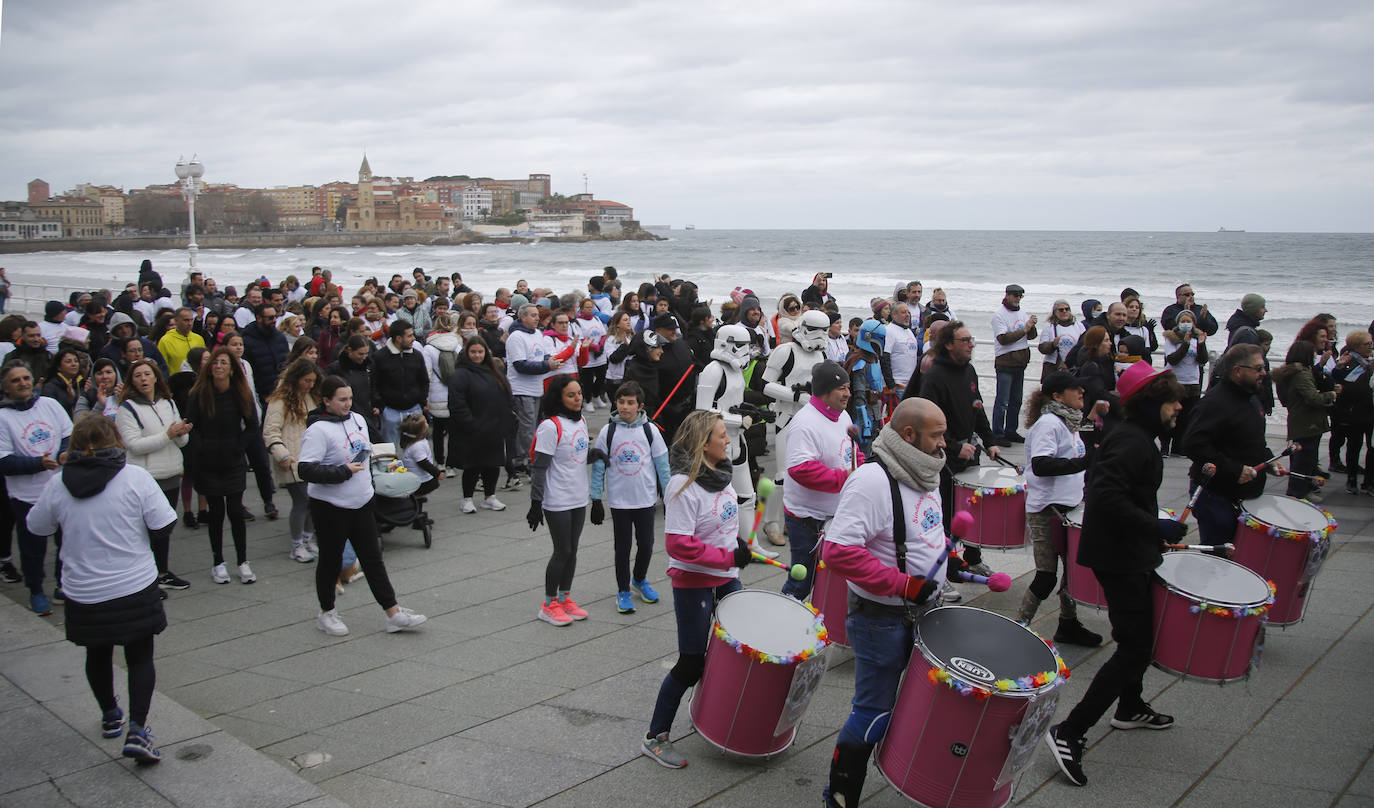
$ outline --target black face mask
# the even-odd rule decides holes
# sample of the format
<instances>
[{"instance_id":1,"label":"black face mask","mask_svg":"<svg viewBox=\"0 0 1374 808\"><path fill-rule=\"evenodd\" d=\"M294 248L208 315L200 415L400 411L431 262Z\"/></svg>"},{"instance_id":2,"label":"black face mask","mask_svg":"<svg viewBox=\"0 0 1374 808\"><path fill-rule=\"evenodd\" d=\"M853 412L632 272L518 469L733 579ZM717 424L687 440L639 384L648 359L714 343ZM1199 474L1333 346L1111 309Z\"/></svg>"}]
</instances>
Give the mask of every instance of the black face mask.
<instances>
[{"instance_id":1,"label":"black face mask","mask_svg":"<svg viewBox=\"0 0 1374 808\"><path fill-rule=\"evenodd\" d=\"M930 305L933 310L940 311L942 312L947 310L947 302L932 302Z\"/></svg>"}]
</instances>

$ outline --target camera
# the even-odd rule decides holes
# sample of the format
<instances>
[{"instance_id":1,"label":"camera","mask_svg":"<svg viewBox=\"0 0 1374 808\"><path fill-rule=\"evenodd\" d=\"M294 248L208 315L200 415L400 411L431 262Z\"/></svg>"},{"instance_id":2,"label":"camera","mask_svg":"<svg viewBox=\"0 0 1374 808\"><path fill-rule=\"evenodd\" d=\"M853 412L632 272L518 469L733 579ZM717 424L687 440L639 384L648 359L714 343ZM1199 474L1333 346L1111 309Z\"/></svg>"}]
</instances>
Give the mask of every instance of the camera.
<instances>
[{"instance_id":1,"label":"camera","mask_svg":"<svg viewBox=\"0 0 1374 808\"><path fill-rule=\"evenodd\" d=\"M829 279L833 277L833 273L829 272L823 272L825 273L821 273L821 277L827 279Z\"/></svg>"}]
</instances>

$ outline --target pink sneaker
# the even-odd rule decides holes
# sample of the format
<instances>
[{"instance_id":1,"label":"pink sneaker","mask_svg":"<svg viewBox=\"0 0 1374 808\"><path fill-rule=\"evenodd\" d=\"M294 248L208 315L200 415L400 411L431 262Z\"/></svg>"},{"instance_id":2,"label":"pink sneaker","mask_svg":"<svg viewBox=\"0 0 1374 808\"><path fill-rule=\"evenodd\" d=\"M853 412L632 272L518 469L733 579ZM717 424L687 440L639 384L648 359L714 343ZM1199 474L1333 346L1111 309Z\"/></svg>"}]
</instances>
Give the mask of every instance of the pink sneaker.
<instances>
[{"instance_id":1,"label":"pink sneaker","mask_svg":"<svg viewBox=\"0 0 1374 808\"><path fill-rule=\"evenodd\" d=\"M555 626L566 626L572 623L574 619L567 615L558 600L542 605L538 618Z\"/></svg>"},{"instance_id":2,"label":"pink sneaker","mask_svg":"<svg viewBox=\"0 0 1374 808\"><path fill-rule=\"evenodd\" d=\"M585 620L588 616L588 612L580 607L568 594L561 600L557 602L567 616L574 620Z\"/></svg>"}]
</instances>

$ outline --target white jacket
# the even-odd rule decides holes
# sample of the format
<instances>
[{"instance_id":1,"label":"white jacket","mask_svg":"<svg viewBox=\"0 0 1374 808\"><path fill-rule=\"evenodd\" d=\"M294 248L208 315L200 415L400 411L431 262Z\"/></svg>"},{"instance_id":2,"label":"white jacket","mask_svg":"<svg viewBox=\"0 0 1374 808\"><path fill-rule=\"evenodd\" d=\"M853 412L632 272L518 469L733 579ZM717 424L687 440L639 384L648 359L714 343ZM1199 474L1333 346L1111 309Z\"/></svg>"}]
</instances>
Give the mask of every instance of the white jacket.
<instances>
[{"instance_id":1,"label":"white jacket","mask_svg":"<svg viewBox=\"0 0 1374 808\"><path fill-rule=\"evenodd\" d=\"M445 418L449 417L448 402L448 384L440 379L439 368L440 350L451 350L459 354L460 360L463 349L463 340L460 334L450 332L436 332L430 335L428 343L420 349L427 368L429 383L428 402L431 414L436 417Z\"/></svg>"},{"instance_id":2,"label":"white jacket","mask_svg":"<svg viewBox=\"0 0 1374 808\"><path fill-rule=\"evenodd\" d=\"M115 422L126 448L127 463L145 468L155 480L161 481L183 473L183 461L180 449L188 444L189 435L184 434L174 439L167 436L168 427L182 419L174 402L168 398L164 398L151 405L130 398L117 408Z\"/></svg>"}]
</instances>

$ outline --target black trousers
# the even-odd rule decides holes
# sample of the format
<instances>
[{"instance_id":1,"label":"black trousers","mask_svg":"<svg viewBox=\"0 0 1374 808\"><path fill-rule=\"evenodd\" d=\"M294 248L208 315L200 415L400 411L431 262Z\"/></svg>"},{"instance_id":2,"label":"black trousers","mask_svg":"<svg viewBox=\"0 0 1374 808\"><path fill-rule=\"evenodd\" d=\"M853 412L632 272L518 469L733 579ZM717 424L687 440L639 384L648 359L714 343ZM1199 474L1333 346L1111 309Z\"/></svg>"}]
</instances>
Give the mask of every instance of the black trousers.
<instances>
[{"instance_id":1,"label":"black trousers","mask_svg":"<svg viewBox=\"0 0 1374 808\"><path fill-rule=\"evenodd\" d=\"M1145 703L1142 697L1143 677L1151 659L1153 639L1151 573L1109 574L1094 570L1106 599L1113 638L1117 644L1115 652L1097 672L1081 701L1072 709L1063 725L1064 734L1074 737L1083 737L1115 701L1118 715L1135 714Z\"/></svg>"},{"instance_id":2,"label":"black trousers","mask_svg":"<svg viewBox=\"0 0 1374 808\"><path fill-rule=\"evenodd\" d=\"M320 551L315 570L317 594L321 611L329 611L335 607L335 585L341 568L345 541L351 541L366 580L376 602L386 611L398 603L383 560L374 507L371 501L357 509L346 509L312 497L310 505Z\"/></svg>"},{"instance_id":3,"label":"black trousers","mask_svg":"<svg viewBox=\"0 0 1374 808\"><path fill-rule=\"evenodd\" d=\"M613 529L615 574L619 591L628 591L631 580L642 581L646 578L654 542L655 507L651 506L645 508L631 509L610 509ZM632 543L636 548L633 569L631 571L630 559Z\"/></svg>"}]
</instances>

